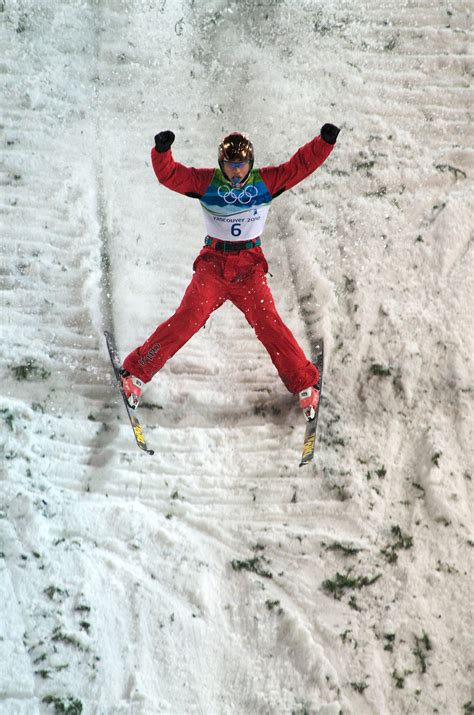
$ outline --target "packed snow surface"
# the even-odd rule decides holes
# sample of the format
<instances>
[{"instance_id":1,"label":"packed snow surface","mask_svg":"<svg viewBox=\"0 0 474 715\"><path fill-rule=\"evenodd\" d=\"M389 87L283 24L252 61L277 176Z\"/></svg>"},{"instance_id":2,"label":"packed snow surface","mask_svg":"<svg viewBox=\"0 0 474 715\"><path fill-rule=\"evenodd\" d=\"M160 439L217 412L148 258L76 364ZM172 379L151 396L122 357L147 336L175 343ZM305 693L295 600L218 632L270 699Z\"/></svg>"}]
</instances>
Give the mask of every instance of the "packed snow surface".
<instances>
[{"instance_id":1,"label":"packed snow surface","mask_svg":"<svg viewBox=\"0 0 474 715\"><path fill-rule=\"evenodd\" d=\"M469 0L350 1L282 0L1 0L0 5L3 84L1 426L3 453L0 504L0 714L188 715L340 715L463 715L473 712L472 602L473 342L472 138L469 134L473 35ZM138 451L114 382L103 339L103 328L113 328L123 356L177 309L204 237L199 203L160 187L149 164L155 132L173 129L175 159L193 166L215 166L217 141L232 129L250 133L260 166L285 161L327 121L342 127L336 149L321 169L273 203L263 240L278 309L309 355L313 338L325 337L325 380L315 463L299 470L304 427L295 397L286 392L267 355L238 310L226 304L150 383L140 415L154 458Z\"/></svg>"}]
</instances>

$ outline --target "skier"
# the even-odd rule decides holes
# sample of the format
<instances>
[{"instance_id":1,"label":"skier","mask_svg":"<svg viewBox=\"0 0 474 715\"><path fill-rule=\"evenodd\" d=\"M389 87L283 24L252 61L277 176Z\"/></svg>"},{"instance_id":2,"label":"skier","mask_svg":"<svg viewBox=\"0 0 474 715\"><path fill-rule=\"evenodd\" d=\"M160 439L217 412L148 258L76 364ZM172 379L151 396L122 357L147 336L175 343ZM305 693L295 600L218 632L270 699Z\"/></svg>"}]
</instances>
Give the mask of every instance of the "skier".
<instances>
[{"instance_id":1,"label":"skier","mask_svg":"<svg viewBox=\"0 0 474 715\"><path fill-rule=\"evenodd\" d=\"M207 235L203 247L193 265L194 275L175 314L160 324L148 339L127 356L121 369L122 388L130 407L137 408L143 387L163 366L206 322L210 314L230 299L243 313L269 354L283 382L289 391L299 395L300 405L307 420L314 418L320 395L315 387L319 376L318 370L307 358L291 332L279 316L266 278L268 265L261 248L261 237L271 201L315 171L331 153L340 130L332 124L324 124L319 135L302 147L285 163L260 169L254 168L254 151L252 143L245 135L235 132L225 137L218 147L218 169L186 167L174 160L171 149L175 136L172 131L162 131L155 136L155 146L151 152L152 165L158 181L169 189L199 200L203 209Z\"/></svg>"}]
</instances>

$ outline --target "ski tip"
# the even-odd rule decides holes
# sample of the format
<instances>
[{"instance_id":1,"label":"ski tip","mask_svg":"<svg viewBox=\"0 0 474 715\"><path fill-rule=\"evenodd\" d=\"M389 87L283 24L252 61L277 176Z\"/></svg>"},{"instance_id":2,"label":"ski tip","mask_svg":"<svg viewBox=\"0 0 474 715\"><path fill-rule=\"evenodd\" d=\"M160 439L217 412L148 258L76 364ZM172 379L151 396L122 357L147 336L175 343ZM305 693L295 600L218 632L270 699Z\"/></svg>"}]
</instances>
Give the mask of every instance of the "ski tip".
<instances>
[{"instance_id":1,"label":"ski tip","mask_svg":"<svg viewBox=\"0 0 474 715\"><path fill-rule=\"evenodd\" d=\"M154 450L150 449L148 449L146 450L149 455L154 455L155 451L154 453Z\"/></svg>"}]
</instances>

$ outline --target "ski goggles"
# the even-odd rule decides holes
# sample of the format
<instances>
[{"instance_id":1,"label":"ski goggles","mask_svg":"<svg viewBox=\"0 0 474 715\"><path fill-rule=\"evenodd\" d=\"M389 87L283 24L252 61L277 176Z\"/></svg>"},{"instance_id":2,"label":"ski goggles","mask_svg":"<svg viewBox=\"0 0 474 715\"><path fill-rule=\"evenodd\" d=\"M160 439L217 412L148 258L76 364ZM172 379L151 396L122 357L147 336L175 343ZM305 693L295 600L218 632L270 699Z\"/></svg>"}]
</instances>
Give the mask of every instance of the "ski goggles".
<instances>
[{"instance_id":1,"label":"ski goggles","mask_svg":"<svg viewBox=\"0 0 474 715\"><path fill-rule=\"evenodd\" d=\"M251 162L246 161L240 162L235 162L223 161L224 166L232 168L236 168L238 169L246 167Z\"/></svg>"}]
</instances>

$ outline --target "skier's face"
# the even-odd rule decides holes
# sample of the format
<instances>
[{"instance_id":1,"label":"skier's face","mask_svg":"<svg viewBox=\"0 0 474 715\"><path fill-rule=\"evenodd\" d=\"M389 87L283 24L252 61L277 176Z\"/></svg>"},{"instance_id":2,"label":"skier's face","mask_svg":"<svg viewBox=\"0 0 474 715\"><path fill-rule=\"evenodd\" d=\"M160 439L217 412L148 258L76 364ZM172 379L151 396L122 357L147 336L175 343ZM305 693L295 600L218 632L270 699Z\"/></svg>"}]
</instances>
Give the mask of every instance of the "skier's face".
<instances>
[{"instance_id":1,"label":"skier's face","mask_svg":"<svg viewBox=\"0 0 474 715\"><path fill-rule=\"evenodd\" d=\"M239 184L245 177L249 173L250 167L250 162L231 162L223 161L223 171L227 179L233 184Z\"/></svg>"}]
</instances>

